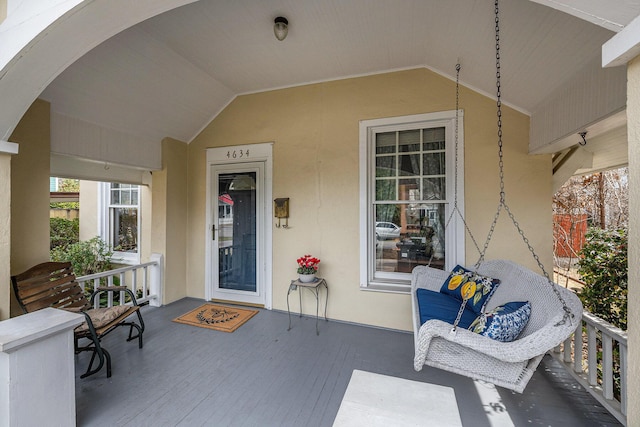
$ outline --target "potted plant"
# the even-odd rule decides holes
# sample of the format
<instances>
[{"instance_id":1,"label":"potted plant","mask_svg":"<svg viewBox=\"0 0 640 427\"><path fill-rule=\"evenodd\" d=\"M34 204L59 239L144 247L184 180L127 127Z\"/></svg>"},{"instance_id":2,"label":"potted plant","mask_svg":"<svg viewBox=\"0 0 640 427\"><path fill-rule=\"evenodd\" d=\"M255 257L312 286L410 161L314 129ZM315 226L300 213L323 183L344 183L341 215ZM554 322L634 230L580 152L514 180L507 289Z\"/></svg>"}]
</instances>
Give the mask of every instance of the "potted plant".
<instances>
[{"instance_id":1,"label":"potted plant","mask_svg":"<svg viewBox=\"0 0 640 427\"><path fill-rule=\"evenodd\" d=\"M316 280L316 275L320 261L321 260L311 255L304 255L297 259L298 269L297 267L297 272L299 275L299 281L305 283L312 282Z\"/></svg>"}]
</instances>

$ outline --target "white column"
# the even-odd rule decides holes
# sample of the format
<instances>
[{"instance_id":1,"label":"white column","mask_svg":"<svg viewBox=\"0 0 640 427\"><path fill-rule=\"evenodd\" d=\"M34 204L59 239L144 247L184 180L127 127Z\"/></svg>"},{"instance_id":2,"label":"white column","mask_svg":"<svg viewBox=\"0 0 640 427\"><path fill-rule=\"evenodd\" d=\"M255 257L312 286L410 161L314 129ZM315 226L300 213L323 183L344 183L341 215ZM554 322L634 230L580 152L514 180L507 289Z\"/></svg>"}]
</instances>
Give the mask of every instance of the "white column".
<instances>
[{"instance_id":1,"label":"white column","mask_svg":"<svg viewBox=\"0 0 640 427\"><path fill-rule=\"evenodd\" d=\"M159 307L163 305L163 292L164 262L164 258L162 254L152 253L150 257L150 261L154 261L158 263L150 268L150 294L157 296L149 302L151 306Z\"/></svg>"},{"instance_id":2,"label":"white column","mask_svg":"<svg viewBox=\"0 0 640 427\"><path fill-rule=\"evenodd\" d=\"M84 321L83 315L52 308L48 308L0 322L0 426L36 426L40 425L75 426L76 417L75 406L75 382L73 329Z\"/></svg>"},{"instance_id":3,"label":"white column","mask_svg":"<svg viewBox=\"0 0 640 427\"><path fill-rule=\"evenodd\" d=\"M640 421L640 389L640 247L640 63L640 17L636 17L630 24L603 45L602 54L603 67L610 67L627 65L627 118L629 173L629 220L628 243L628 316L627 391L627 415L628 425L637 426Z\"/></svg>"},{"instance_id":4,"label":"white column","mask_svg":"<svg viewBox=\"0 0 640 427\"><path fill-rule=\"evenodd\" d=\"M628 393L627 410L627 420L640 420L640 393L636 392L640 389L640 284L637 280L640 280L640 207L640 59L636 59L628 64L627 114L629 165L629 222L628 245L628 354L627 389Z\"/></svg>"}]
</instances>

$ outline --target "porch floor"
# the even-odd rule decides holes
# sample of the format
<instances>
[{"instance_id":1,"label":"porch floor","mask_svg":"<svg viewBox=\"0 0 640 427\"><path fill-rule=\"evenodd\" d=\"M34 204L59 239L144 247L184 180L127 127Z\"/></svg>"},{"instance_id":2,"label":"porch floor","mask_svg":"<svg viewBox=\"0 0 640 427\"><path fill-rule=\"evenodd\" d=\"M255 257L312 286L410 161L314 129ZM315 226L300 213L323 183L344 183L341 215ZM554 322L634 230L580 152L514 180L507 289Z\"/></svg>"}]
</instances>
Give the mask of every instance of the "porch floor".
<instances>
[{"instance_id":1,"label":"porch floor","mask_svg":"<svg viewBox=\"0 0 640 427\"><path fill-rule=\"evenodd\" d=\"M287 313L263 310L232 334L171 322L174 318L204 303L197 299L187 298L160 308L144 307L143 313L146 326L143 349L139 350L136 342L125 342L126 330L116 331L104 340L104 345L112 355L113 375L107 379L105 370L85 379L79 378L89 359L84 355L77 356L76 405L77 426L331 426L354 369L450 387L454 390L463 425L476 427L512 425L577 426L614 426L620 424L582 388L550 356L546 356L523 394L477 383L467 378L428 367L419 372L413 370L413 334L321 320L319 337L315 332L315 318L292 316L292 328L289 332Z\"/></svg>"}]
</instances>

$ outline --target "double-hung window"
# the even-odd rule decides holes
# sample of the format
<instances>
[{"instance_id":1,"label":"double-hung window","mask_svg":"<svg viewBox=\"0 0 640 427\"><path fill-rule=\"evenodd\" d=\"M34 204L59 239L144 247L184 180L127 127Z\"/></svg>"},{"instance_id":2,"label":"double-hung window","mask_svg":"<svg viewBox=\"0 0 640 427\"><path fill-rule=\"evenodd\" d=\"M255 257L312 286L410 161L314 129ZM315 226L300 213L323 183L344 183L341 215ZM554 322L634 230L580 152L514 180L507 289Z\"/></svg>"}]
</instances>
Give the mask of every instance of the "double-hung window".
<instances>
[{"instance_id":1,"label":"double-hung window","mask_svg":"<svg viewBox=\"0 0 640 427\"><path fill-rule=\"evenodd\" d=\"M464 263L464 227L458 215L450 215L456 198L459 211L463 212L462 112L459 113L457 139L455 111L361 121L360 126L360 219L361 249L360 264L361 288L408 292L413 268L419 265L429 265L436 268L450 269L457 263ZM456 167L456 144L459 153ZM456 168L458 176L455 180Z\"/></svg>"},{"instance_id":2,"label":"double-hung window","mask_svg":"<svg viewBox=\"0 0 640 427\"><path fill-rule=\"evenodd\" d=\"M140 191L138 185L115 183L103 183L102 191L104 204L102 227L102 237L109 245L113 252L113 260L127 264L136 264L140 262L139 248L140 200Z\"/></svg>"}]
</instances>

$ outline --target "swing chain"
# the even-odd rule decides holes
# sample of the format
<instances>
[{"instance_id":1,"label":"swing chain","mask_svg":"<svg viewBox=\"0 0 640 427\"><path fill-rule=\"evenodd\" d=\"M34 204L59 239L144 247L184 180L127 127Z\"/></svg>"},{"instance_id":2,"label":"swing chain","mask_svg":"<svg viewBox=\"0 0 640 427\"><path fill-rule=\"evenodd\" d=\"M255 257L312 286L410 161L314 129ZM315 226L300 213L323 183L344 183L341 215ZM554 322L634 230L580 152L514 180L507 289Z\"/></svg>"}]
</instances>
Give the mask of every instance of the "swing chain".
<instances>
[{"instance_id":1,"label":"swing chain","mask_svg":"<svg viewBox=\"0 0 640 427\"><path fill-rule=\"evenodd\" d=\"M453 207L445 224L445 229L447 229L456 212L461 219L465 229L472 241L478 253L481 253L479 246L466 221L458 206L458 187L459 155L459 77L462 64L458 63L455 68L456 70L456 85L455 108L455 140L454 149L455 147L454 162L455 167L454 174L454 198ZM432 253L428 266L430 265L433 255Z\"/></svg>"},{"instance_id":2,"label":"swing chain","mask_svg":"<svg viewBox=\"0 0 640 427\"><path fill-rule=\"evenodd\" d=\"M461 304L455 320L451 331L452 333L456 333L457 329L457 327L460 321L462 316L467 302L469 298L463 298L463 300Z\"/></svg>"},{"instance_id":3,"label":"swing chain","mask_svg":"<svg viewBox=\"0 0 640 427\"><path fill-rule=\"evenodd\" d=\"M499 16L499 0L495 0L495 39L496 61L496 66L497 110L498 140L499 167L500 189L500 201L504 202L505 195L504 184L504 173L503 152L502 129L501 90L501 72L500 39Z\"/></svg>"},{"instance_id":4,"label":"swing chain","mask_svg":"<svg viewBox=\"0 0 640 427\"><path fill-rule=\"evenodd\" d=\"M478 262L475 265L476 271L484 260L488 246L495 229L502 208L504 208L537 264L541 271L562 305L564 312L563 320L557 324L560 325L573 318L574 316L551 278L529 240L512 212L506 202L504 178L504 170L502 130L501 89L500 35L499 18L499 0L495 0L495 39L496 61L496 71L497 125L499 168L500 192L500 197L499 204Z\"/></svg>"},{"instance_id":5,"label":"swing chain","mask_svg":"<svg viewBox=\"0 0 640 427\"><path fill-rule=\"evenodd\" d=\"M456 83L455 106L455 146L454 163L455 167L454 172L454 208L457 208L458 200L458 169L459 147L459 78L461 67L460 63L458 63L455 68L456 70Z\"/></svg>"}]
</instances>

